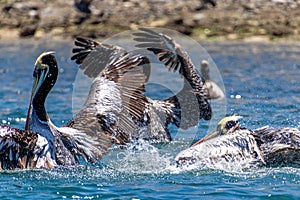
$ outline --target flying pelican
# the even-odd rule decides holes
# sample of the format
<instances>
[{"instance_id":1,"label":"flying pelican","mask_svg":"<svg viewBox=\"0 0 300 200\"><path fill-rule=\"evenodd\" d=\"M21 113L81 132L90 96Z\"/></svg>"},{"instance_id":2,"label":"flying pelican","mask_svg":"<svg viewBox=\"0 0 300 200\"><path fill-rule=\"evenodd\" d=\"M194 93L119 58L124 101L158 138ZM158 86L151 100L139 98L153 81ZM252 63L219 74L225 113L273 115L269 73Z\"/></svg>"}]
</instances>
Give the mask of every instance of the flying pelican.
<instances>
[{"instance_id":1,"label":"flying pelican","mask_svg":"<svg viewBox=\"0 0 300 200\"><path fill-rule=\"evenodd\" d=\"M207 97L203 88L203 84L201 78L195 72L190 70L189 65L182 65L180 71L185 79L185 87L176 95L164 100L154 100L147 98L146 108L144 114L144 118L141 120L135 120L135 123L140 127L138 135L136 137L163 142L170 141L171 137L168 128L168 124L172 123L181 128L185 129L197 125L200 119L203 118L209 120L212 114L210 105L208 102ZM77 47L73 49L74 55L70 58L76 61L77 64L80 64L80 68L83 69L85 74L90 77L94 77L104 69L111 62L124 56L132 55L140 52L135 50L128 52L123 48L118 46L101 43L87 38L77 37L75 44ZM195 97L196 95L199 110L191 109L185 112L182 112L181 108L191 108L189 99ZM145 66L144 70L148 70L150 66Z\"/></svg>"},{"instance_id":2,"label":"flying pelican","mask_svg":"<svg viewBox=\"0 0 300 200\"><path fill-rule=\"evenodd\" d=\"M241 127L238 121L241 117L239 116L229 116L220 121L216 129L187 149L180 152L175 159L178 165L183 166L191 165L201 168L223 168L230 167L243 169L247 168L265 166L291 166L300 164L300 131L295 128L274 128L267 126L255 130L251 130Z\"/></svg>"},{"instance_id":3,"label":"flying pelican","mask_svg":"<svg viewBox=\"0 0 300 200\"><path fill-rule=\"evenodd\" d=\"M144 92L144 86L146 78L139 66L149 62L147 58L139 55L131 56L126 56L109 64L106 69L101 72L93 82L90 91L89 95L82 109L66 124L62 127L56 127L51 121L46 111L44 104L48 94L51 90L55 83L58 75L58 69L57 62L52 52L45 52L38 57L35 66L33 75L34 80L25 129L27 130L20 130L4 125L0 125L0 160L2 169L31 168L51 168L61 165L66 166L78 164L80 156L88 162L97 162L105 154L109 151L109 147L115 143L126 143L130 133L136 130L135 124L131 123L131 115L138 119L142 116L145 96L140 92Z\"/></svg>"},{"instance_id":4,"label":"flying pelican","mask_svg":"<svg viewBox=\"0 0 300 200\"><path fill-rule=\"evenodd\" d=\"M207 60L202 60L200 67L200 70L205 82L204 83L204 87L209 99L221 99L225 97L225 95L221 88L218 86L216 82L212 80L209 74L210 70L209 63Z\"/></svg>"}]
</instances>

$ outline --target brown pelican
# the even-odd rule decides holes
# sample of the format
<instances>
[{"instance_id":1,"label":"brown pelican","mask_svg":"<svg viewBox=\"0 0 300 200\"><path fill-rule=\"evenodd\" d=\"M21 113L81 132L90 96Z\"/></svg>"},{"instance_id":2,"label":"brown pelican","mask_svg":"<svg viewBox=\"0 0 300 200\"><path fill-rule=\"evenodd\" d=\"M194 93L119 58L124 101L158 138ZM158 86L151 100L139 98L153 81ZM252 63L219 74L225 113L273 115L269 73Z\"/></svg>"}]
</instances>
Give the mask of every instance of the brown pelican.
<instances>
[{"instance_id":1,"label":"brown pelican","mask_svg":"<svg viewBox=\"0 0 300 200\"><path fill-rule=\"evenodd\" d=\"M136 128L129 117L133 116L138 119L142 114L144 106L144 96L140 93L144 91L144 83L146 79L142 71L138 66L149 62L147 58L139 55L131 56L126 56L111 63L97 77L92 84L89 95L82 109L63 127L56 127L51 121L46 111L44 103L48 94L54 85L56 81L58 73L58 68L56 60L54 56L51 52L47 52L40 55L37 59L33 73L34 81L27 119L24 131L12 128L5 125L0 125L0 159L2 169L31 168L50 168L60 165L67 166L77 164L80 157L90 162L97 162L108 150L113 143L125 143L128 138L129 133L133 132Z\"/></svg>"},{"instance_id":2,"label":"brown pelican","mask_svg":"<svg viewBox=\"0 0 300 200\"><path fill-rule=\"evenodd\" d=\"M29 168L52 168L57 165L55 160L53 156L53 144L48 143L48 138L38 133L26 130L22 130L7 126L8 125L0 125L0 155L1 169ZM39 97L38 99L36 98L35 101L39 101L40 98L42 102L45 99L47 94L55 83L57 76L58 68L57 70L57 65L51 65L51 71L49 67L49 73L51 76L52 81L48 78L45 80L47 85L48 92L46 90L44 94L38 93L35 94L35 97ZM40 66L40 65L45 63L45 59L49 62L49 58L52 52L48 52L43 54L37 59L36 66ZM34 72L34 76L44 72L42 72L36 68ZM40 87L41 85L36 81L34 87Z\"/></svg>"},{"instance_id":3,"label":"brown pelican","mask_svg":"<svg viewBox=\"0 0 300 200\"><path fill-rule=\"evenodd\" d=\"M160 141L170 141L171 139L168 129L168 124L173 123L177 126L185 129L198 124L199 119L203 118L207 120L210 119L212 114L210 105L208 102L203 86L202 80L195 71L191 70L190 65L182 64L180 71L185 79L185 86L179 93L165 100L154 100L147 98L146 108L144 114L144 118L141 120L135 120L135 122L139 127L138 135L135 137ZM94 77L110 63L117 59L140 52L138 51L134 51L128 52L121 47L112 45L105 44L89 39L78 37L75 42L76 48L72 49L74 54L71 59L76 60L76 64L80 64L80 68L84 70L84 73L90 77ZM191 108L189 98L195 97L196 95L199 110L190 109L186 112L182 112L181 107ZM174 68L174 66L170 66L170 70ZM188 59L188 61L184 60L183 62L190 62Z\"/></svg>"},{"instance_id":4,"label":"brown pelican","mask_svg":"<svg viewBox=\"0 0 300 200\"><path fill-rule=\"evenodd\" d=\"M218 86L216 82L212 80L209 74L210 70L209 63L207 60L202 60L200 68L200 70L205 82L204 83L204 87L209 99L220 99L225 97L225 95L221 88Z\"/></svg>"},{"instance_id":5,"label":"brown pelican","mask_svg":"<svg viewBox=\"0 0 300 200\"><path fill-rule=\"evenodd\" d=\"M229 116L220 121L216 129L202 139L197 142L189 148L180 152L175 159L178 165L183 166L191 165L198 168L245 169L246 168L264 166L291 166L300 164L300 131L295 128L274 128L267 126L255 130L251 130L241 127L237 121L242 117L238 116Z\"/></svg>"}]
</instances>

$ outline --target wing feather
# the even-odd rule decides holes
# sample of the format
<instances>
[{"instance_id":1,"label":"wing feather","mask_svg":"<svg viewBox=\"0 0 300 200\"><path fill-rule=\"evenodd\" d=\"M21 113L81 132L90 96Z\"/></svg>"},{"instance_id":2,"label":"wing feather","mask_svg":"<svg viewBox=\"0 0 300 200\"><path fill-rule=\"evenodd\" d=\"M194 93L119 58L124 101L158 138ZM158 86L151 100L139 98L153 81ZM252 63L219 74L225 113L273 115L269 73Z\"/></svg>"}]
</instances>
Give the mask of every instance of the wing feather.
<instances>
[{"instance_id":1,"label":"wing feather","mask_svg":"<svg viewBox=\"0 0 300 200\"><path fill-rule=\"evenodd\" d=\"M146 98L143 93L145 90L145 85L146 77L143 72L142 65L146 65L150 63L146 57L138 55L133 56L127 55L114 60L106 66L96 78L91 86L89 95L82 109L64 126L75 130L73 135L64 137L64 143L68 143L67 147L80 156L84 157L88 161L95 162L108 152L112 144L117 143L125 143L129 141L131 134L135 132L138 128L134 121L142 118L144 113ZM87 142L78 145L84 136Z\"/></svg>"},{"instance_id":2,"label":"wing feather","mask_svg":"<svg viewBox=\"0 0 300 200\"><path fill-rule=\"evenodd\" d=\"M71 60L75 60L76 63L79 64L81 69L84 70L84 74L85 74L90 77L93 78L97 77L102 70L108 65L115 61L115 59L123 56L127 54L127 52L122 48L118 46L109 45L100 43L96 41L90 39L79 37L77 37L75 41L75 45L78 46L71 51L75 54L71 57Z\"/></svg>"},{"instance_id":3,"label":"wing feather","mask_svg":"<svg viewBox=\"0 0 300 200\"><path fill-rule=\"evenodd\" d=\"M189 91L193 91L191 94L197 98L199 108L198 119L203 118L207 120L211 119L212 115L212 111L208 100L206 92L204 88L204 81L195 68L187 52L177 43L170 37L161 33L158 33L152 30L145 28L140 29L141 32L133 33L135 41L139 42L135 47L141 48L145 48L150 51L151 51L158 57L160 61L164 63L167 68L171 71L175 72L178 70L180 74L184 77L186 81L184 83L185 85L181 93L189 93ZM174 101L175 97L170 97L169 100ZM192 124L196 125L199 121L197 120Z\"/></svg>"}]
</instances>

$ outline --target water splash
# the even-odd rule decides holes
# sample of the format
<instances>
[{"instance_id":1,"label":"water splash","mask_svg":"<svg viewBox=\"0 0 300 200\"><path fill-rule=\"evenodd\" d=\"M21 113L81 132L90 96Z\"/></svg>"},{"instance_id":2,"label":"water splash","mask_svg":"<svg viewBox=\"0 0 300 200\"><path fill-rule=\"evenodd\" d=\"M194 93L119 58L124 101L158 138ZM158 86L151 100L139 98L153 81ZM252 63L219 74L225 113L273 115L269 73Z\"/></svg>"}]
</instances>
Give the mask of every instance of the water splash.
<instances>
[{"instance_id":1,"label":"water splash","mask_svg":"<svg viewBox=\"0 0 300 200\"><path fill-rule=\"evenodd\" d=\"M175 168L174 161L174 157L168 154L164 154L160 152L159 148L151 144L147 141L141 139L127 145L124 149L120 150L121 149L114 149L110 154L105 157L103 161L107 167L111 168L119 172L125 173L142 174L153 174L166 173L170 171Z\"/></svg>"}]
</instances>

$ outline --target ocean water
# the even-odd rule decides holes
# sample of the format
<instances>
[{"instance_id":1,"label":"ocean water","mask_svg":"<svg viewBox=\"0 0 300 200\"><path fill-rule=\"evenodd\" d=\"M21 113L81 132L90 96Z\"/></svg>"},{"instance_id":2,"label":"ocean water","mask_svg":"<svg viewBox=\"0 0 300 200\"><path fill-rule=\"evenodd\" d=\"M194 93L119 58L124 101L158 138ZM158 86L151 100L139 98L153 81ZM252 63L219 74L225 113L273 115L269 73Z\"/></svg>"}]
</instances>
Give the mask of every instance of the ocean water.
<instances>
[{"instance_id":1,"label":"ocean water","mask_svg":"<svg viewBox=\"0 0 300 200\"><path fill-rule=\"evenodd\" d=\"M198 59L198 65L201 59L208 59L215 70L213 74L216 81L225 88L226 99L212 101L214 116L212 122L199 121L199 126L185 131L170 127L174 140L167 144L152 144L144 141L140 141L123 149L115 148L97 165L82 165L69 168L60 168L48 170L32 170L0 171L0 199L296 199L300 198L300 168L259 168L246 170L221 168L215 169L183 169L177 168L174 162L174 158L179 151L186 148L216 126L218 120L228 114L237 114L244 117L241 121L242 125L252 129L267 125L278 127L288 126L300 128L300 58L300 44L217 42L202 43L201 55L196 51L191 50L193 61ZM29 40L11 41L0 41L0 123L5 123L17 128L24 128L26 114L33 80L32 75L35 60L41 52L50 50L55 51L60 69L59 77L55 86L49 96L46 103L47 110L53 122L58 126L67 122L80 107L84 91L88 91L89 80L83 80L79 77L78 66L70 61L72 41L52 41L49 39L40 41ZM153 98L163 98L182 86L182 79L174 74L162 72L158 66L151 73L152 78L149 82L147 95Z\"/></svg>"}]
</instances>

